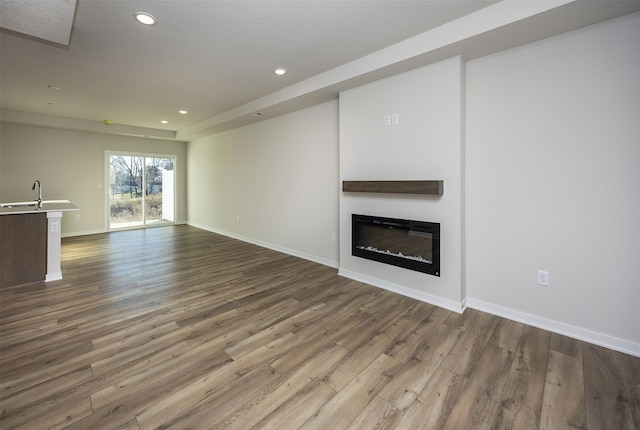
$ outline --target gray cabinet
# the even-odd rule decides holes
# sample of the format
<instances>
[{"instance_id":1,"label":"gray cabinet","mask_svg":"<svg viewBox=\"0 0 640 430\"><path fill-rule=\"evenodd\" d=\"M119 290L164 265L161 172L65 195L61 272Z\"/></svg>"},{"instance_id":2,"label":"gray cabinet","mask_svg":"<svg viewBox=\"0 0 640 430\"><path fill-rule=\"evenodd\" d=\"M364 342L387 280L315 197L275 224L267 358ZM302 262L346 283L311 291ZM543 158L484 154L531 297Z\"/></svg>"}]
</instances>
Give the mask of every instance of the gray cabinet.
<instances>
[{"instance_id":1,"label":"gray cabinet","mask_svg":"<svg viewBox=\"0 0 640 430\"><path fill-rule=\"evenodd\" d=\"M13 214L0 216L0 287L6 287L30 283L45 280L47 269L47 213L30 213L28 214Z\"/></svg>"}]
</instances>

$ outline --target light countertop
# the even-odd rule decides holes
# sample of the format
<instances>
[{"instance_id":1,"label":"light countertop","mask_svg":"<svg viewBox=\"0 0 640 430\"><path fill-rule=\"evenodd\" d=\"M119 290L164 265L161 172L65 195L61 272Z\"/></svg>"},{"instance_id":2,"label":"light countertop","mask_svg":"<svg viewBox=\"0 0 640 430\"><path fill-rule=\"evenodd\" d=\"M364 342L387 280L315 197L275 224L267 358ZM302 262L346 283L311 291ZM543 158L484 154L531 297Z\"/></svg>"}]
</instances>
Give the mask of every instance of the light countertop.
<instances>
[{"instance_id":1,"label":"light countertop","mask_svg":"<svg viewBox=\"0 0 640 430\"><path fill-rule=\"evenodd\" d=\"M66 211L74 211L80 209L68 200L43 200L42 202L41 209L38 208L36 201L5 203L0 203L0 215L39 213Z\"/></svg>"}]
</instances>

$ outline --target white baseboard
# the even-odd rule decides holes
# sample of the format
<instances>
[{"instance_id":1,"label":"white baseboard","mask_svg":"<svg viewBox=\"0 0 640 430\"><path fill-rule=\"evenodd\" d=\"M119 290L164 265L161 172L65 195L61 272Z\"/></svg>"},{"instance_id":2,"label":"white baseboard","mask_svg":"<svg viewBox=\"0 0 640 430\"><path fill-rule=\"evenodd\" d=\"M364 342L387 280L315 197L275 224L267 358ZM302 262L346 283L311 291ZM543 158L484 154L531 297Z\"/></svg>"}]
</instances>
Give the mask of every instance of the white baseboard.
<instances>
[{"instance_id":1,"label":"white baseboard","mask_svg":"<svg viewBox=\"0 0 640 430\"><path fill-rule=\"evenodd\" d=\"M339 269L338 274L341 276L361 282L390 291L443 308L450 310L457 313L462 313L464 309L463 303L447 299L427 293L415 290L410 288L356 272L343 269Z\"/></svg>"},{"instance_id":2,"label":"white baseboard","mask_svg":"<svg viewBox=\"0 0 640 430\"><path fill-rule=\"evenodd\" d=\"M104 229L98 229L96 230L87 230L68 233L62 233L61 236L62 238L69 237L82 236L89 235L106 233L108 231Z\"/></svg>"},{"instance_id":3,"label":"white baseboard","mask_svg":"<svg viewBox=\"0 0 640 430\"><path fill-rule=\"evenodd\" d=\"M466 298L467 307L481 311L539 328L614 350L635 356L640 357L640 344L590 330L520 311L472 298Z\"/></svg>"},{"instance_id":4,"label":"white baseboard","mask_svg":"<svg viewBox=\"0 0 640 430\"><path fill-rule=\"evenodd\" d=\"M191 226L225 236L242 241L287 254L334 268L338 269L338 261L327 259L310 254L271 243L261 241L226 231L195 223L187 223Z\"/></svg>"},{"instance_id":5,"label":"white baseboard","mask_svg":"<svg viewBox=\"0 0 640 430\"><path fill-rule=\"evenodd\" d=\"M52 281L59 280L63 279L62 272L56 272L54 273L47 273L45 277L45 282L48 282Z\"/></svg>"},{"instance_id":6,"label":"white baseboard","mask_svg":"<svg viewBox=\"0 0 640 430\"><path fill-rule=\"evenodd\" d=\"M110 231L106 228L102 228L100 229L88 230L66 233L62 233L61 237L68 237L83 236L97 234L107 233ZM185 221L177 221L172 224L155 225L149 228L161 227L165 225L185 225L188 223ZM134 226L131 230L141 228L138 226ZM127 229L121 230L112 230L115 231L122 231Z\"/></svg>"}]
</instances>

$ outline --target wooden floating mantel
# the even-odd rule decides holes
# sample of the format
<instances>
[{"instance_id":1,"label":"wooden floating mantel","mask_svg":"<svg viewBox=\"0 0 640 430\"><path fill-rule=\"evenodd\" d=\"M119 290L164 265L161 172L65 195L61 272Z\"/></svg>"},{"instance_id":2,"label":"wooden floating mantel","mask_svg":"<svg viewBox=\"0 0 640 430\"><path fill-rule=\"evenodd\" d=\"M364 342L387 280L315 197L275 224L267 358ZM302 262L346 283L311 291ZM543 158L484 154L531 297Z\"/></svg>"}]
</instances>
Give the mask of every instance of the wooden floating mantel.
<instances>
[{"instance_id":1,"label":"wooden floating mantel","mask_svg":"<svg viewBox=\"0 0 640 430\"><path fill-rule=\"evenodd\" d=\"M433 195L439 196L443 194L443 189L444 185L442 180L393 180L389 181L343 181L343 192L362 192L385 193L399 193L410 194Z\"/></svg>"}]
</instances>

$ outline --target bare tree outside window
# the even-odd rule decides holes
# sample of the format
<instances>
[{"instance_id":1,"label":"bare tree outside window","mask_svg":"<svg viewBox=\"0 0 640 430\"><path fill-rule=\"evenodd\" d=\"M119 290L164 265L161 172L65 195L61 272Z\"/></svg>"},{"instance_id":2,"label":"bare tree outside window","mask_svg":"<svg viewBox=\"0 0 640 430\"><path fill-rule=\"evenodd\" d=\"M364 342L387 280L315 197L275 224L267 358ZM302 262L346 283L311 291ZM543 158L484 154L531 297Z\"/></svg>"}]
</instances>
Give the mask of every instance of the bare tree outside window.
<instances>
[{"instance_id":1,"label":"bare tree outside window","mask_svg":"<svg viewBox=\"0 0 640 430\"><path fill-rule=\"evenodd\" d=\"M174 158L149 157L130 155L111 155L109 159L110 193L110 205L109 212L111 228L129 227L151 223L166 222L173 222L174 200L173 202ZM163 193L163 187L169 188L167 193Z\"/></svg>"},{"instance_id":2,"label":"bare tree outside window","mask_svg":"<svg viewBox=\"0 0 640 430\"><path fill-rule=\"evenodd\" d=\"M118 189L120 197L128 187L128 193L130 198L139 197L142 183L142 158L133 156L111 156L112 176L113 182Z\"/></svg>"}]
</instances>

